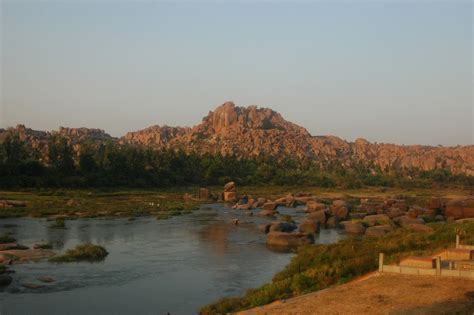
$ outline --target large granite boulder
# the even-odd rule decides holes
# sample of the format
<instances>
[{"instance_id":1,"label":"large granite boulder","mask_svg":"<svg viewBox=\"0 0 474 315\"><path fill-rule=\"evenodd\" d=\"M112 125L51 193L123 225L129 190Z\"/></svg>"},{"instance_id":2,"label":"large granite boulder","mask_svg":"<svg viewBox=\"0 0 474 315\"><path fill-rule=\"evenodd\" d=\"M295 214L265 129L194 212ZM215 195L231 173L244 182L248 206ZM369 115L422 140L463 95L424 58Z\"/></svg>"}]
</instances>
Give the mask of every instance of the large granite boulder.
<instances>
[{"instance_id":1,"label":"large granite boulder","mask_svg":"<svg viewBox=\"0 0 474 315\"><path fill-rule=\"evenodd\" d=\"M292 223L284 222L274 222L276 223L272 223L269 228L269 232L275 232L273 231L284 232L292 232L297 229L297 228L296 224Z\"/></svg>"},{"instance_id":2,"label":"large granite boulder","mask_svg":"<svg viewBox=\"0 0 474 315\"><path fill-rule=\"evenodd\" d=\"M278 212L274 210L266 210L264 209L262 210L256 214L257 216L264 217L270 217L274 216L279 213Z\"/></svg>"},{"instance_id":3,"label":"large granite boulder","mask_svg":"<svg viewBox=\"0 0 474 315\"><path fill-rule=\"evenodd\" d=\"M236 191L236 187L235 182L229 182L224 185L224 192L234 192Z\"/></svg>"},{"instance_id":4,"label":"large granite boulder","mask_svg":"<svg viewBox=\"0 0 474 315\"><path fill-rule=\"evenodd\" d=\"M276 210L278 206L279 205L275 202L265 202L267 203L263 204L262 209L265 210Z\"/></svg>"},{"instance_id":5,"label":"large granite boulder","mask_svg":"<svg viewBox=\"0 0 474 315\"><path fill-rule=\"evenodd\" d=\"M286 199L285 201L286 207L292 208L296 206L297 206L297 202L295 197L293 196L295 195L290 194L288 195L287 195L285 199Z\"/></svg>"},{"instance_id":6,"label":"large granite boulder","mask_svg":"<svg viewBox=\"0 0 474 315\"><path fill-rule=\"evenodd\" d=\"M347 207L345 206L334 206L334 204L331 208L331 212L334 216L338 217L339 220L344 221L342 220L347 220L349 216L349 211Z\"/></svg>"},{"instance_id":7,"label":"large granite boulder","mask_svg":"<svg viewBox=\"0 0 474 315\"><path fill-rule=\"evenodd\" d=\"M304 245L314 243L314 239L312 238L311 234L299 233L272 232L271 232L267 234L267 240L266 242L268 245L282 247L291 247Z\"/></svg>"},{"instance_id":8,"label":"large granite boulder","mask_svg":"<svg viewBox=\"0 0 474 315\"><path fill-rule=\"evenodd\" d=\"M316 220L321 223L320 224L324 225L326 224L328 215L326 210L320 210L318 211L312 212L308 214L308 218L311 219Z\"/></svg>"},{"instance_id":9,"label":"large granite boulder","mask_svg":"<svg viewBox=\"0 0 474 315\"><path fill-rule=\"evenodd\" d=\"M259 208L263 206L267 201L267 199L265 198L260 198L262 197L258 198L257 197L256 203L256 207L260 207Z\"/></svg>"},{"instance_id":10,"label":"large granite boulder","mask_svg":"<svg viewBox=\"0 0 474 315\"><path fill-rule=\"evenodd\" d=\"M395 223L402 227L405 227L411 224L425 224L425 221L421 218L410 218L409 216L405 215L398 217L393 220Z\"/></svg>"},{"instance_id":11,"label":"large granite boulder","mask_svg":"<svg viewBox=\"0 0 474 315\"><path fill-rule=\"evenodd\" d=\"M236 202L238 198L237 197L237 193L232 191L230 192L224 192L224 201L227 202Z\"/></svg>"},{"instance_id":12,"label":"large granite boulder","mask_svg":"<svg viewBox=\"0 0 474 315\"><path fill-rule=\"evenodd\" d=\"M392 221L388 215L382 214L378 214L376 215L369 215L365 217L362 219L365 223L365 224L369 226L384 225L388 225L392 224Z\"/></svg>"},{"instance_id":13,"label":"large granite boulder","mask_svg":"<svg viewBox=\"0 0 474 315\"><path fill-rule=\"evenodd\" d=\"M339 228L341 227L340 223L340 219L339 218L335 216L332 216L328 218L326 222L326 226L329 228Z\"/></svg>"},{"instance_id":14,"label":"large granite boulder","mask_svg":"<svg viewBox=\"0 0 474 315\"><path fill-rule=\"evenodd\" d=\"M432 210L440 210L444 208L445 207L445 203L444 202L441 198L434 197L426 201L426 208Z\"/></svg>"},{"instance_id":15,"label":"large granite boulder","mask_svg":"<svg viewBox=\"0 0 474 315\"><path fill-rule=\"evenodd\" d=\"M364 234L366 230L366 228L360 222L350 221L344 221L339 224L344 227L345 232L353 234Z\"/></svg>"},{"instance_id":16,"label":"large granite boulder","mask_svg":"<svg viewBox=\"0 0 474 315\"><path fill-rule=\"evenodd\" d=\"M203 200L207 200L211 199L211 194L209 190L210 189L203 188L199 188L198 191L198 199Z\"/></svg>"},{"instance_id":17,"label":"large granite boulder","mask_svg":"<svg viewBox=\"0 0 474 315\"><path fill-rule=\"evenodd\" d=\"M405 212L402 210L401 209L392 207L387 210L387 215L392 219L394 219L403 215L405 215Z\"/></svg>"},{"instance_id":18,"label":"large granite boulder","mask_svg":"<svg viewBox=\"0 0 474 315\"><path fill-rule=\"evenodd\" d=\"M470 197L466 198L462 198L449 201L446 205L445 213L445 217L454 219L473 218L474 216L474 197Z\"/></svg>"},{"instance_id":19,"label":"large granite boulder","mask_svg":"<svg viewBox=\"0 0 474 315\"><path fill-rule=\"evenodd\" d=\"M310 201L314 201L314 198L309 196L296 196L295 198L298 205L305 205Z\"/></svg>"},{"instance_id":20,"label":"large granite boulder","mask_svg":"<svg viewBox=\"0 0 474 315\"><path fill-rule=\"evenodd\" d=\"M313 200L309 200L306 204L306 208L308 212L314 212L326 209L327 208L325 204L317 202Z\"/></svg>"},{"instance_id":21,"label":"large granite boulder","mask_svg":"<svg viewBox=\"0 0 474 315\"><path fill-rule=\"evenodd\" d=\"M300 232L307 233L312 233L314 234L319 233L321 224L318 220L312 219L306 219L300 223L299 228L298 228Z\"/></svg>"},{"instance_id":22,"label":"large granite boulder","mask_svg":"<svg viewBox=\"0 0 474 315\"><path fill-rule=\"evenodd\" d=\"M333 201L332 205L336 207L347 207L347 203L343 200L336 200L334 201Z\"/></svg>"}]
</instances>

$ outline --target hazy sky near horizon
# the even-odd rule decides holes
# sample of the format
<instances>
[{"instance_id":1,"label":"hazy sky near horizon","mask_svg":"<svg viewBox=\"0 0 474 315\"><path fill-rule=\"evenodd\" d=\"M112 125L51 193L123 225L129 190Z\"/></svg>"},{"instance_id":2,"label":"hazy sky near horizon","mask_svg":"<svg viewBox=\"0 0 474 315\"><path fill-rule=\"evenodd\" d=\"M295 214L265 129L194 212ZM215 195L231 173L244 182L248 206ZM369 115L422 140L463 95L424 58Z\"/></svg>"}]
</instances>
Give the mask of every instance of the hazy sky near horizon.
<instances>
[{"instance_id":1,"label":"hazy sky near horizon","mask_svg":"<svg viewBox=\"0 0 474 315\"><path fill-rule=\"evenodd\" d=\"M471 1L422 2L408 1L352 1L283 3L279 2L204 2L92 1L37 1L3 0L1 4L1 85L0 128L22 123L34 129L51 130L60 126L100 128L115 136L152 125L193 126L218 105L230 100L241 106L255 105L273 108L285 118L306 128L314 135L331 134L350 140L362 137L372 141L405 144L458 145L473 144L473 5Z\"/></svg>"}]
</instances>

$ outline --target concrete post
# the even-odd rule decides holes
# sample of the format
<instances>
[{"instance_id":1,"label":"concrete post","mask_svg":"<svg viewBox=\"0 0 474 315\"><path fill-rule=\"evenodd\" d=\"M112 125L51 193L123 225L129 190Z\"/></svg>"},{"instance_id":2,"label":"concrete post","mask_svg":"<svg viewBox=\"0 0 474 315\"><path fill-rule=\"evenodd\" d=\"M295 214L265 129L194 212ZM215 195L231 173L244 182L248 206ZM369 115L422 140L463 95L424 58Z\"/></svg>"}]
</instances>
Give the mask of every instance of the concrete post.
<instances>
[{"instance_id":1,"label":"concrete post","mask_svg":"<svg viewBox=\"0 0 474 315\"><path fill-rule=\"evenodd\" d=\"M460 242L460 235L458 234L456 234L456 248L459 248Z\"/></svg>"},{"instance_id":2,"label":"concrete post","mask_svg":"<svg viewBox=\"0 0 474 315\"><path fill-rule=\"evenodd\" d=\"M451 261L449 263L449 268L450 270L454 270L455 268L454 263L455 262Z\"/></svg>"},{"instance_id":3,"label":"concrete post","mask_svg":"<svg viewBox=\"0 0 474 315\"><path fill-rule=\"evenodd\" d=\"M383 253L379 253L379 272L383 272L384 255Z\"/></svg>"},{"instance_id":4,"label":"concrete post","mask_svg":"<svg viewBox=\"0 0 474 315\"><path fill-rule=\"evenodd\" d=\"M436 273L438 276L441 275L441 256L438 256L436 260Z\"/></svg>"}]
</instances>

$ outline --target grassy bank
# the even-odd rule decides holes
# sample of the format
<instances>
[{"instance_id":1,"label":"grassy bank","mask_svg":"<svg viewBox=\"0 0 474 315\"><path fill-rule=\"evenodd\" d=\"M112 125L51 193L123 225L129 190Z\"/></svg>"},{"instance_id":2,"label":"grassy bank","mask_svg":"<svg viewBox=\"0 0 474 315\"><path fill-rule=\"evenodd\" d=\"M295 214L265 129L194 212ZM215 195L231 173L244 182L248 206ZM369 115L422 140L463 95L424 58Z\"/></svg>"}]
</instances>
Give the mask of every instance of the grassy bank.
<instances>
[{"instance_id":1,"label":"grassy bank","mask_svg":"<svg viewBox=\"0 0 474 315\"><path fill-rule=\"evenodd\" d=\"M149 215L155 216L159 219L164 219L189 212L198 207L199 202L183 201L183 193L196 193L199 187L175 187L177 188L156 190L150 189L143 190L97 189L82 190L62 189L51 189L12 191L0 191L0 199L27 201L27 207L0 208L0 218L28 216L37 217L62 216L67 218L82 217L115 216L131 217ZM331 199L340 198L358 203L361 197L378 197L382 198L392 196L402 195L412 203L423 205L423 201L433 196L440 197L452 198L472 194L468 190L456 188L448 189L420 189L381 188L347 189L333 189L303 186L246 186L238 188L238 193L250 195L256 197L264 197L272 199L284 196L289 193L308 192L318 197ZM212 192L222 192L223 188L219 186L209 187Z\"/></svg>"},{"instance_id":2,"label":"grassy bank","mask_svg":"<svg viewBox=\"0 0 474 315\"><path fill-rule=\"evenodd\" d=\"M54 256L49 259L52 262L63 263L68 262L91 261L89 262L96 261L100 261L104 259L108 254L107 250L103 246L95 245L90 243L87 243L76 246L75 248L67 250L65 254L61 255Z\"/></svg>"},{"instance_id":3,"label":"grassy bank","mask_svg":"<svg viewBox=\"0 0 474 315\"><path fill-rule=\"evenodd\" d=\"M244 296L225 298L215 303L206 306L201 309L202 314L224 314L267 304L276 300L288 298L326 288L330 286L343 283L369 272L376 270L378 266L378 254L383 251L388 263L397 262L402 258L412 255L422 256L431 254L440 249L453 246L455 237L454 228L458 227L466 232L465 240L466 244L474 244L474 223L454 224L436 223L430 225L434 228L434 232L427 234L412 232L401 229L395 231L383 237L378 238L362 237L351 237L330 245L319 245L307 246L299 248L296 255L285 269L274 276L272 282L256 289L248 289Z\"/></svg>"},{"instance_id":4,"label":"grassy bank","mask_svg":"<svg viewBox=\"0 0 474 315\"><path fill-rule=\"evenodd\" d=\"M130 217L150 215L160 218L187 213L198 207L199 202L183 201L183 191L129 190L68 190L64 189L50 190L14 191L6 191L0 192L0 199L26 201L27 207L0 208L0 218L29 216L34 217L42 217L59 216L67 218L113 216Z\"/></svg>"}]
</instances>

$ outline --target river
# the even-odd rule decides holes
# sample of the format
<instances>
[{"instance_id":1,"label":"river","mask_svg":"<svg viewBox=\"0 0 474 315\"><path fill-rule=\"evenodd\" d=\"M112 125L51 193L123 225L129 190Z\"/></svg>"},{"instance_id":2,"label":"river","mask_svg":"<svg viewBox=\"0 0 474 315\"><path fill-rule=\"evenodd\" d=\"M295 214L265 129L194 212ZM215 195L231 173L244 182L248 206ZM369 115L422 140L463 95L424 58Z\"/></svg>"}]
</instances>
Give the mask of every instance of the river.
<instances>
[{"instance_id":1,"label":"river","mask_svg":"<svg viewBox=\"0 0 474 315\"><path fill-rule=\"evenodd\" d=\"M273 275L287 265L293 254L270 251L265 245L265 236L256 226L270 219L246 216L243 211L231 209L219 204L204 206L190 214L176 217L166 220L157 220L152 217L137 218L133 221L122 218L67 220L65 229L51 228L51 223L43 219L21 218L0 220L0 235L8 231L23 245L31 246L36 243L51 242L55 250L62 251L84 242L90 242L104 246L110 253L102 263L72 263L56 264L45 261L12 265L14 282L0 293L0 314L168 314L196 314L200 307L226 296L242 295L247 288L257 287L271 280ZM315 243L332 243L342 238L336 230L322 230ZM293 209L279 208L280 213L290 214L298 221L303 215ZM41 276L51 277L56 280L51 283L41 283L37 278ZM33 289L22 287L24 283L42 284L40 288ZM241 221L237 227L229 223L234 217Z\"/></svg>"}]
</instances>

